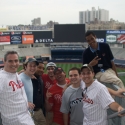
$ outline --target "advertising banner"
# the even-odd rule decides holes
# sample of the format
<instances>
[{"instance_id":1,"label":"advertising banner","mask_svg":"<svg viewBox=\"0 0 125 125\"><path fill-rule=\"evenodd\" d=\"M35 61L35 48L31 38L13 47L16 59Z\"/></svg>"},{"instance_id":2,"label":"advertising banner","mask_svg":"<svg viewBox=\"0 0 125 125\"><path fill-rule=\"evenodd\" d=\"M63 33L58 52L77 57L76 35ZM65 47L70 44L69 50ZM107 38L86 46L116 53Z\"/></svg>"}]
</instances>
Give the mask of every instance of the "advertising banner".
<instances>
[{"instance_id":1,"label":"advertising banner","mask_svg":"<svg viewBox=\"0 0 125 125\"><path fill-rule=\"evenodd\" d=\"M11 32L10 35L11 40L11 44L21 44L22 42L21 32Z\"/></svg>"},{"instance_id":2,"label":"advertising banner","mask_svg":"<svg viewBox=\"0 0 125 125\"><path fill-rule=\"evenodd\" d=\"M10 44L10 32L0 32L0 45L9 44Z\"/></svg>"},{"instance_id":3,"label":"advertising banner","mask_svg":"<svg viewBox=\"0 0 125 125\"><path fill-rule=\"evenodd\" d=\"M124 43L125 45L125 34L118 34L117 37L117 43Z\"/></svg>"},{"instance_id":4,"label":"advertising banner","mask_svg":"<svg viewBox=\"0 0 125 125\"><path fill-rule=\"evenodd\" d=\"M22 44L33 44L34 42L34 36L32 31L23 31L22 34Z\"/></svg>"},{"instance_id":5,"label":"advertising banner","mask_svg":"<svg viewBox=\"0 0 125 125\"><path fill-rule=\"evenodd\" d=\"M125 30L108 30L106 33L106 42L111 43L124 43L125 45Z\"/></svg>"},{"instance_id":6,"label":"advertising banner","mask_svg":"<svg viewBox=\"0 0 125 125\"><path fill-rule=\"evenodd\" d=\"M33 44L34 42L34 36L32 35L22 35L22 44Z\"/></svg>"},{"instance_id":7,"label":"advertising banner","mask_svg":"<svg viewBox=\"0 0 125 125\"><path fill-rule=\"evenodd\" d=\"M49 43L53 42L52 35L52 31L33 31L34 39L34 43Z\"/></svg>"},{"instance_id":8,"label":"advertising banner","mask_svg":"<svg viewBox=\"0 0 125 125\"><path fill-rule=\"evenodd\" d=\"M97 37L96 40L98 42L106 42L106 30L87 30L93 32L96 36Z\"/></svg>"}]
</instances>

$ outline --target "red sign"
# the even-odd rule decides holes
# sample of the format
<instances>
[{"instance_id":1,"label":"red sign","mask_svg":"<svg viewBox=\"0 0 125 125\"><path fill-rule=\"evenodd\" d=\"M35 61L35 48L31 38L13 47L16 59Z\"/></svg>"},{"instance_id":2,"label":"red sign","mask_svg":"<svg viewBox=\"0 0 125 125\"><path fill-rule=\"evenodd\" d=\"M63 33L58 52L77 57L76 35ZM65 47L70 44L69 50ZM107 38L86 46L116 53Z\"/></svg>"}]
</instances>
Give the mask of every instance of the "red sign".
<instances>
[{"instance_id":1,"label":"red sign","mask_svg":"<svg viewBox=\"0 0 125 125\"><path fill-rule=\"evenodd\" d=\"M0 32L0 35L4 34L2 33L4 32Z\"/></svg>"},{"instance_id":2,"label":"red sign","mask_svg":"<svg viewBox=\"0 0 125 125\"><path fill-rule=\"evenodd\" d=\"M121 35L117 35L117 42L120 43L125 43L125 34L119 34Z\"/></svg>"},{"instance_id":3,"label":"red sign","mask_svg":"<svg viewBox=\"0 0 125 125\"><path fill-rule=\"evenodd\" d=\"M0 36L0 44L10 44L10 36Z\"/></svg>"}]
</instances>

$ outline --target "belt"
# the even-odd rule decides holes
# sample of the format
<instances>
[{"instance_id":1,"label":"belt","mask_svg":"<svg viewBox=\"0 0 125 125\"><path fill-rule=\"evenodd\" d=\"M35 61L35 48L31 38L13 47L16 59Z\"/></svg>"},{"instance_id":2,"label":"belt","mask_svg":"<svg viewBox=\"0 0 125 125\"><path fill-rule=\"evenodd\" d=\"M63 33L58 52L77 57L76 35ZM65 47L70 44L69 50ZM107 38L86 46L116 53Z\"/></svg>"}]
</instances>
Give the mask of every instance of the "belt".
<instances>
[{"instance_id":1,"label":"belt","mask_svg":"<svg viewBox=\"0 0 125 125\"><path fill-rule=\"evenodd\" d=\"M41 109L42 108L34 108L34 111L37 111Z\"/></svg>"}]
</instances>

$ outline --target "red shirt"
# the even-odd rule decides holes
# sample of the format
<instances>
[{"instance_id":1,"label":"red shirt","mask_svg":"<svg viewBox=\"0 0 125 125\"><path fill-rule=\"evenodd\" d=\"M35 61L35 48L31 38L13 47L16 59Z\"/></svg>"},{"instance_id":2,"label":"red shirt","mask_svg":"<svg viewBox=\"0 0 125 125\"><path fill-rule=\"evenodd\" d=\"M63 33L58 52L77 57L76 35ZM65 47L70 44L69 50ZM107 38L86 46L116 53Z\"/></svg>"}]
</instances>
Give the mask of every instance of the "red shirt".
<instances>
[{"instance_id":1,"label":"red shirt","mask_svg":"<svg viewBox=\"0 0 125 125\"><path fill-rule=\"evenodd\" d=\"M50 79L48 74L44 74L43 73L42 78L44 85L44 94L46 97L46 93L48 89L49 88L57 83L56 79L52 80Z\"/></svg>"},{"instance_id":2,"label":"red shirt","mask_svg":"<svg viewBox=\"0 0 125 125\"><path fill-rule=\"evenodd\" d=\"M52 104L53 114L54 114L53 119L54 122L60 125L64 125L63 118L63 113L60 112L60 109L62 101L63 88L59 86L56 84L50 88L49 91L51 94L52 92L52 97L49 98L49 103ZM70 80L66 79L66 83L69 83L69 81Z\"/></svg>"}]
</instances>

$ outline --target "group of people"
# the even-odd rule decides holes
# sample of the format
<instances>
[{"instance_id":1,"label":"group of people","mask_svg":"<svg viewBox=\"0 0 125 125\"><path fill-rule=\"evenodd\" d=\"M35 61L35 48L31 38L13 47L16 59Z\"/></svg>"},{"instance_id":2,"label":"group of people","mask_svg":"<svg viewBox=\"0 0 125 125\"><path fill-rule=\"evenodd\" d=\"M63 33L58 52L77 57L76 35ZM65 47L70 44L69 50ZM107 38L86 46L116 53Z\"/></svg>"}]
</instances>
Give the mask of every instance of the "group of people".
<instances>
[{"instance_id":1,"label":"group of people","mask_svg":"<svg viewBox=\"0 0 125 125\"><path fill-rule=\"evenodd\" d=\"M107 125L107 109L110 108L115 111L121 112L124 108L114 101L111 95L123 97L122 93L125 92L124 85L118 77L116 70L115 65L113 61L114 58L109 46L105 43L97 43L95 34L92 32L86 32L85 36L89 46L83 53L83 64L81 68L73 67L68 72L69 77L66 79L66 74L62 67L58 67L55 63L51 62L47 63L46 66L47 74L44 74L45 65L42 60L39 61L34 58L30 58L26 59L23 65L23 71L16 73L19 65L19 57L17 51L8 51L4 56L4 68L0 72L0 110L2 121L2 125ZM102 83L113 83L118 85L121 89L115 91L109 88L105 87ZM119 114L119 116L124 116L123 114Z\"/></svg>"}]
</instances>

